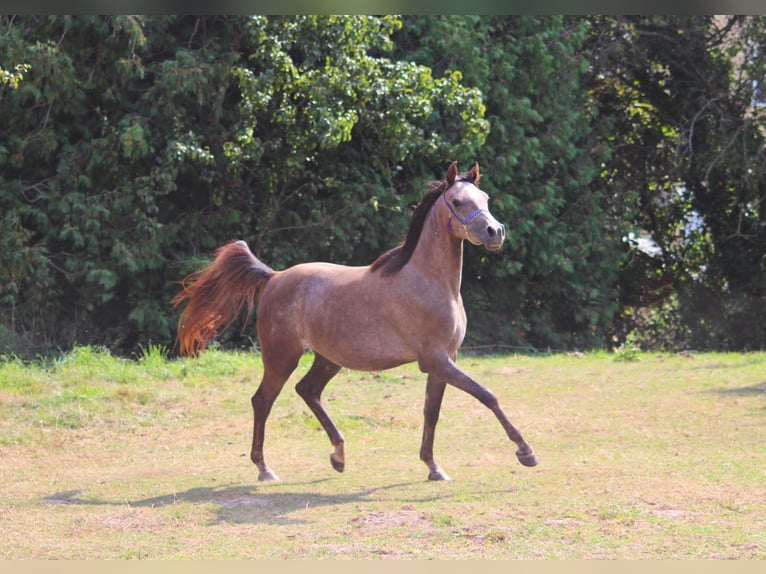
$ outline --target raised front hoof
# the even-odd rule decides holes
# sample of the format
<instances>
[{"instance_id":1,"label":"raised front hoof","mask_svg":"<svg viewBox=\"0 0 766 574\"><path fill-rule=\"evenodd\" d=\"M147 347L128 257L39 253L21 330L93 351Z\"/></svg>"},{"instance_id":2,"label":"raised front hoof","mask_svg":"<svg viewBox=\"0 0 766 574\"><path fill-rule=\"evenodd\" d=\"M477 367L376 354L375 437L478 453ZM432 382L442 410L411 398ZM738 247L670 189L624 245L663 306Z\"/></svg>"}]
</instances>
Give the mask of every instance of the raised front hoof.
<instances>
[{"instance_id":1,"label":"raised front hoof","mask_svg":"<svg viewBox=\"0 0 766 574\"><path fill-rule=\"evenodd\" d=\"M441 469L431 470L428 476L428 480L433 481L448 481L452 479Z\"/></svg>"},{"instance_id":2,"label":"raised front hoof","mask_svg":"<svg viewBox=\"0 0 766 574\"><path fill-rule=\"evenodd\" d=\"M275 473L269 469L259 471L258 481L266 483L271 482L276 482L280 481L279 477Z\"/></svg>"},{"instance_id":3,"label":"raised front hoof","mask_svg":"<svg viewBox=\"0 0 766 574\"><path fill-rule=\"evenodd\" d=\"M337 459L335 453L332 453L330 456L331 464L334 470L341 473L345 470L345 462L341 460Z\"/></svg>"},{"instance_id":4,"label":"raised front hoof","mask_svg":"<svg viewBox=\"0 0 766 574\"><path fill-rule=\"evenodd\" d=\"M539 461L534 451L530 449L529 451L522 451L520 450L516 452L516 456L521 464L528 467L533 467L537 465Z\"/></svg>"}]
</instances>

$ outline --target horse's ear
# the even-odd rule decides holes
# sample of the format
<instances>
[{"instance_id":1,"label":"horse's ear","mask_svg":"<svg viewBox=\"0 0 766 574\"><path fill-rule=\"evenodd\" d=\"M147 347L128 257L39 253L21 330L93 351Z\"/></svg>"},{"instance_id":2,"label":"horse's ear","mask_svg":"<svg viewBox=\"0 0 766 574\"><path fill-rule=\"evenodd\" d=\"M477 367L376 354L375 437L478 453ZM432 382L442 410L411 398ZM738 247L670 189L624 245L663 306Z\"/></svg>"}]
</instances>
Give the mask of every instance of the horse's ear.
<instances>
[{"instance_id":1,"label":"horse's ear","mask_svg":"<svg viewBox=\"0 0 766 574\"><path fill-rule=\"evenodd\" d=\"M474 185L478 185L481 175L479 167L478 160L470 171L468 175L474 184Z\"/></svg>"},{"instance_id":2,"label":"horse's ear","mask_svg":"<svg viewBox=\"0 0 766 574\"><path fill-rule=\"evenodd\" d=\"M446 180L448 185L452 185L456 178L458 171L457 161L453 161L450 165L447 172Z\"/></svg>"}]
</instances>

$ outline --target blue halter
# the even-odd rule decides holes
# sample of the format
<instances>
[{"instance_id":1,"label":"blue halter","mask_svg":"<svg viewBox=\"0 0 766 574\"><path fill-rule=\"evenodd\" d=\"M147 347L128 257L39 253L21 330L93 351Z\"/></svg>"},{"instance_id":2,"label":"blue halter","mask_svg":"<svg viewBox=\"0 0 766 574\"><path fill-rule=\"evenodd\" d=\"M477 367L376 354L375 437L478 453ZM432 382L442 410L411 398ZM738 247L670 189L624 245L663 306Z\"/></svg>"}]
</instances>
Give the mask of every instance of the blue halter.
<instances>
[{"instance_id":1,"label":"blue halter","mask_svg":"<svg viewBox=\"0 0 766 574\"><path fill-rule=\"evenodd\" d=\"M472 213L464 220L461 218L453 208L450 203L446 198L446 189L442 196L442 197L451 214L455 217L455 219L465 227L478 215L485 210L482 208L477 209ZM448 228L451 229L451 218L448 221Z\"/></svg>"}]
</instances>

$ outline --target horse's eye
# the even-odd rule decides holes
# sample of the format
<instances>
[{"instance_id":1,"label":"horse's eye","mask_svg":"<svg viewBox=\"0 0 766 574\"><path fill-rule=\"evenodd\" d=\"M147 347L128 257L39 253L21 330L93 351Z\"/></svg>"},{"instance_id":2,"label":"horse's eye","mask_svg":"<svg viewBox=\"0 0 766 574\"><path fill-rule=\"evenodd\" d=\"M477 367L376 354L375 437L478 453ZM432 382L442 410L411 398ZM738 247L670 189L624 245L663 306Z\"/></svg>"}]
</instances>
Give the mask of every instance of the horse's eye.
<instances>
[{"instance_id":1,"label":"horse's eye","mask_svg":"<svg viewBox=\"0 0 766 574\"><path fill-rule=\"evenodd\" d=\"M457 208L461 206L461 201L457 199L454 199L452 202L454 207L456 207Z\"/></svg>"}]
</instances>

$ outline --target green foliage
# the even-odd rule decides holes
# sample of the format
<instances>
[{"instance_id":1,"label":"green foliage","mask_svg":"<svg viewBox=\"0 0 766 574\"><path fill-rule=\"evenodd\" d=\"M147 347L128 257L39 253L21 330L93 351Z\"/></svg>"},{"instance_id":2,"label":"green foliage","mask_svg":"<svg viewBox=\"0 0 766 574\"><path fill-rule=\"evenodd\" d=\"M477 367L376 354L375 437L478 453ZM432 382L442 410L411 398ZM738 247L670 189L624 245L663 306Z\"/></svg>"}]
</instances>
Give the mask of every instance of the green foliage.
<instances>
[{"instance_id":1,"label":"green foliage","mask_svg":"<svg viewBox=\"0 0 766 574\"><path fill-rule=\"evenodd\" d=\"M30 67L26 64L19 64L14 66L13 70L11 72L0 67L0 85L7 85L12 89L18 88L19 83L23 78L24 73L28 72Z\"/></svg>"},{"instance_id":2,"label":"green foliage","mask_svg":"<svg viewBox=\"0 0 766 574\"><path fill-rule=\"evenodd\" d=\"M174 319L169 304L179 282L219 245L232 238L244 238L275 268L310 258L366 262L398 240L409 219L402 213L421 195L423 183L455 157L473 155L486 131L480 92L461 86L459 73L435 78L427 67L385 59L398 19L356 16L234 17L51 16L1 18L0 62L24 61L30 68L16 89L2 92L0 115L8 121L0 136L0 206L4 250L0 256L0 319L15 338L8 347L27 353L90 342L129 352L150 339L169 346L174 338ZM397 215L394 224L374 214Z\"/></svg>"},{"instance_id":3,"label":"green foliage","mask_svg":"<svg viewBox=\"0 0 766 574\"><path fill-rule=\"evenodd\" d=\"M180 279L206 262L216 247L233 238L245 239L262 259L277 269L308 259L365 265L404 236L412 206L453 159L465 167L479 160L495 214L508 225L508 244L500 255L467 248L462 290L471 322L467 343L532 348L610 347L633 331L660 345L739 349L765 346L766 256L764 126L764 17L362 16L299 15L295 16L0 16L0 240L0 351L30 356L80 344L138 353L149 340L171 350L176 318L169 305ZM668 280L672 304L657 303L651 284ZM651 237L657 250L649 256L624 237ZM252 340L233 332L223 344L250 349Z\"/></svg>"},{"instance_id":4,"label":"green foliage","mask_svg":"<svg viewBox=\"0 0 766 574\"><path fill-rule=\"evenodd\" d=\"M648 266L643 257L628 257L624 270L623 305L631 309L653 306L638 291L660 275L671 278L675 302L661 312L672 310L674 328L695 349L737 349L760 348L766 345L763 317L766 303L766 230L764 214L764 114L757 90L764 78L763 43L766 21L762 18L694 16L653 16L597 20L593 28L593 47L600 55L594 75L593 93L604 116L609 118L613 145L620 147L604 170L615 194L634 198L639 208L631 218L637 229L647 232L659 249Z\"/></svg>"},{"instance_id":5,"label":"green foliage","mask_svg":"<svg viewBox=\"0 0 766 574\"><path fill-rule=\"evenodd\" d=\"M508 240L501 257L467 251L464 296L470 319L482 326L468 330L471 343L563 348L600 346L617 308L616 288L621 218L608 210L594 184L606 149L594 136L594 125L599 121L588 101L584 85L589 65L581 50L588 30L585 21L553 17L462 17L442 16L405 18L405 27L395 40L403 58L407 56L432 67L438 73L461 69L465 83L479 88L484 95L490 131L477 157L487 173L482 183L492 198L492 212L508 225Z\"/></svg>"},{"instance_id":6,"label":"green foliage","mask_svg":"<svg viewBox=\"0 0 766 574\"><path fill-rule=\"evenodd\" d=\"M615 361L630 362L637 361L640 359L641 351L641 346L636 340L636 336L632 331L626 338L624 342L614 349L615 357Z\"/></svg>"},{"instance_id":7,"label":"green foliage","mask_svg":"<svg viewBox=\"0 0 766 574\"><path fill-rule=\"evenodd\" d=\"M409 222L407 215L399 215L423 195L425 182L444 169L446 157L469 157L483 141L486 125L483 104L478 90L461 87L459 73L434 79L429 68L380 56L391 48L390 34L401 25L397 18L299 16L279 18L253 18L246 29L253 46L251 58L233 70L242 94L242 109L248 114L237 137L225 147L231 171L247 182L250 203L258 210L246 237L253 237L252 247L276 267L314 258L349 263L368 263L386 248L398 242Z\"/></svg>"}]
</instances>

